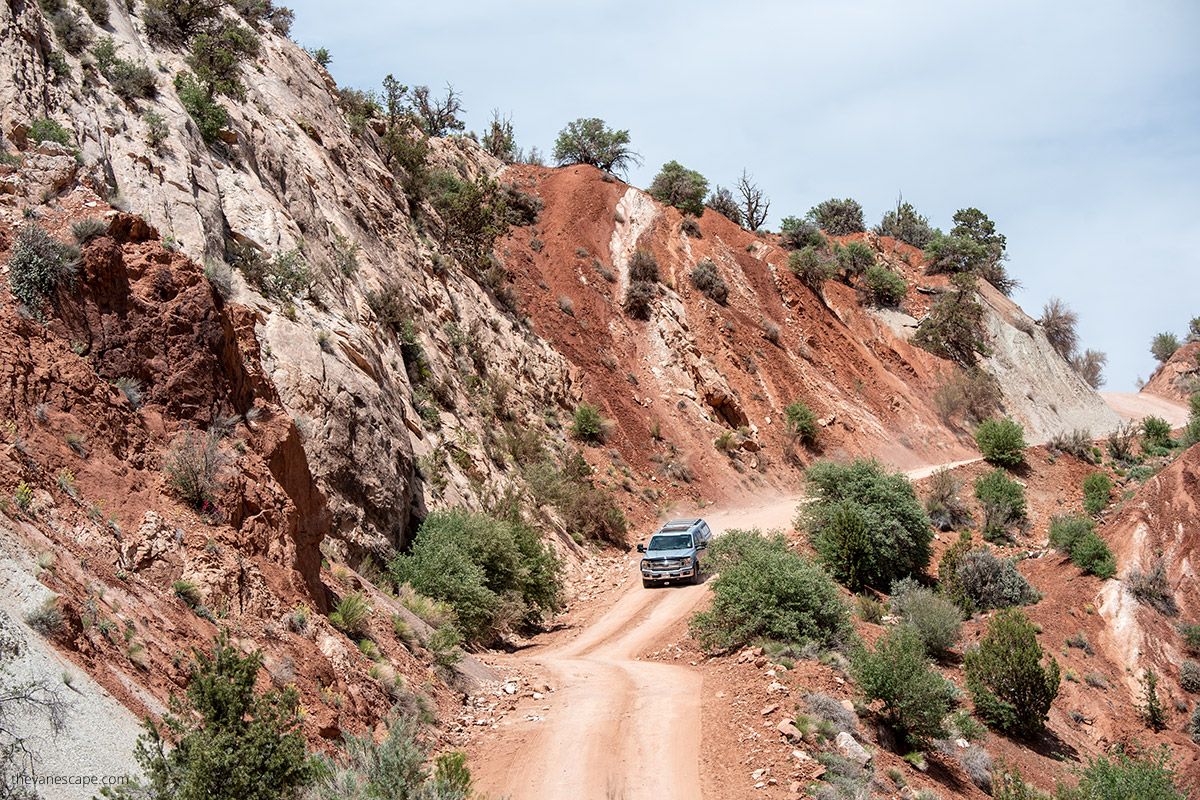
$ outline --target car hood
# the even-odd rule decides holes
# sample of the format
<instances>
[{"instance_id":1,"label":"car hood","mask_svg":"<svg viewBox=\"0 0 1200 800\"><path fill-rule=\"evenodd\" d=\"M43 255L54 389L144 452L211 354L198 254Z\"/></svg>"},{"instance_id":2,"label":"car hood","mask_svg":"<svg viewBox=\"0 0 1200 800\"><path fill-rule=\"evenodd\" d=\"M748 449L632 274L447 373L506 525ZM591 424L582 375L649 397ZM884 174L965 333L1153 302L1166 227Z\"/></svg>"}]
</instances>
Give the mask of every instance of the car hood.
<instances>
[{"instance_id":1,"label":"car hood","mask_svg":"<svg viewBox=\"0 0 1200 800\"><path fill-rule=\"evenodd\" d=\"M670 559L690 557L694 555L694 550L690 548L684 549L660 550L647 551L644 555L644 558L663 559Z\"/></svg>"}]
</instances>

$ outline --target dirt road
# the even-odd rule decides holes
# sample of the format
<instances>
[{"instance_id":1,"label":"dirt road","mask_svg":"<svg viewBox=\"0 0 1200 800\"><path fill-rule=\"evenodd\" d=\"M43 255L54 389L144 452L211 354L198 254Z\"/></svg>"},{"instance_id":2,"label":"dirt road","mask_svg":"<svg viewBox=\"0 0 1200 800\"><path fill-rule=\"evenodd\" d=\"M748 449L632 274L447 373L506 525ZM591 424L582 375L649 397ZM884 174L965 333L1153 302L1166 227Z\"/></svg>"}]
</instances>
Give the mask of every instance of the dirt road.
<instances>
[{"instance_id":1,"label":"dirt road","mask_svg":"<svg viewBox=\"0 0 1200 800\"><path fill-rule=\"evenodd\" d=\"M496 660L502 669L506 661L525 672L540 673L555 691L539 699L524 699L497 732L472 752L472 767L479 788L492 796L508 795L515 800L575 800L604 797L663 800L701 797L699 778L701 675L685 666L638 660L665 634L704 602L708 593L705 585L642 589L634 567L635 575L613 605L573 639ZM739 527L789 528L797 500L791 497L770 497L738 509L705 514L716 536Z\"/></svg>"},{"instance_id":2,"label":"dirt road","mask_svg":"<svg viewBox=\"0 0 1200 800\"><path fill-rule=\"evenodd\" d=\"M1147 416L1157 416L1164 419L1174 427L1180 427L1187 424L1190 412L1187 405L1146 392L1132 393L1101 392L1100 395L1112 409L1126 419L1139 420Z\"/></svg>"},{"instance_id":3,"label":"dirt road","mask_svg":"<svg viewBox=\"0 0 1200 800\"><path fill-rule=\"evenodd\" d=\"M517 800L574 800L604 798L669 800L704 796L699 777L703 690L701 673L687 666L641 659L671 640L684 620L706 601L708 591L703 585L643 590L633 565L627 579L608 610L600 610L574 635L569 634L514 655L497 657L496 664L544 682L555 690L521 700L495 731L477 740L471 748L471 761L478 788L491 796L507 796ZM731 528L789 528L800 498L777 496L755 499L743 507L703 511L716 536ZM1186 423L1187 409L1156 396L1107 393L1102 396L1119 414L1135 420L1154 413L1177 425ZM929 476L938 466L912 468L907 473L913 480Z\"/></svg>"}]
</instances>

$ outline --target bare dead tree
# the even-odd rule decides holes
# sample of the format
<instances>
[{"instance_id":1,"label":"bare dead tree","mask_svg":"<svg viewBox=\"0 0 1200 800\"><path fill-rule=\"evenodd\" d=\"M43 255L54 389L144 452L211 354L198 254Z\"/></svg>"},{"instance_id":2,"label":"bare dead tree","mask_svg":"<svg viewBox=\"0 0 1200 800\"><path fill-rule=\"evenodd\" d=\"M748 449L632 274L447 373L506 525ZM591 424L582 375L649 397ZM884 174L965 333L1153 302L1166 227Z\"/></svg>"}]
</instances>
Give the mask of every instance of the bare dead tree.
<instances>
[{"instance_id":1,"label":"bare dead tree","mask_svg":"<svg viewBox=\"0 0 1200 800\"><path fill-rule=\"evenodd\" d=\"M16 682L6 665L0 667L0 797L20 797L17 777L22 774L35 774L38 760L36 748L23 733L24 722L39 717L45 718L53 735L61 733L66 725L67 702L44 680Z\"/></svg>"},{"instance_id":2,"label":"bare dead tree","mask_svg":"<svg viewBox=\"0 0 1200 800\"><path fill-rule=\"evenodd\" d=\"M769 208L769 201L747 172L744 170L736 186L742 198L741 208L745 224L749 230L756 231L765 222Z\"/></svg>"}]
</instances>

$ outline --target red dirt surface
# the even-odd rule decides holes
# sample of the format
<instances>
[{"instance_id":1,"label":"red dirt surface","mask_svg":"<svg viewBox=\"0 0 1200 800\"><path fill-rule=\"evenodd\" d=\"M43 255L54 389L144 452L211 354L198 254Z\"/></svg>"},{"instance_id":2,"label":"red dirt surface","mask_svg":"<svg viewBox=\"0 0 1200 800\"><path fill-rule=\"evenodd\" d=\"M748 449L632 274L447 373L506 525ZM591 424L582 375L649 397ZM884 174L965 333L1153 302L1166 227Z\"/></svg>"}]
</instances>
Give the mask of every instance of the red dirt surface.
<instances>
[{"instance_id":1,"label":"red dirt surface","mask_svg":"<svg viewBox=\"0 0 1200 800\"><path fill-rule=\"evenodd\" d=\"M541 198L546 205L536 226L516 229L498 246L534 329L578 368L585 397L616 423L606 445L621 454L638 481L660 492L649 509L635 497L625 498L624 509L639 520L674 502L721 502L771 486L785 488L799 468L819 458L872 453L899 467L972 457L975 446L961 431L946 427L930 404L934 389L946 380L947 364L910 345L863 307L851 288L830 280L821 298L787 270L787 251L711 212L699 218L700 237L681 233L684 218L676 209L661 206L636 243L655 254L663 287L650 322L628 318L623 311L623 255L611 251L619 203L629 187L588 166L554 170L514 165L504 178ZM822 421L821 442L814 450L791 446L782 423L783 407L795 400L805 400ZM688 275L692 262L711 259L730 287L727 305L718 304L694 288ZM913 286L920 282L919 251L887 238L868 238L879 254L895 260ZM743 425L750 436L727 455L716 451L714 439ZM904 310L918 318L926 311L926 295L911 291ZM670 464L686 464L691 482L668 470ZM767 338L766 327L780 325L778 344ZM610 474L614 489L623 482Z\"/></svg>"},{"instance_id":2,"label":"red dirt surface","mask_svg":"<svg viewBox=\"0 0 1200 800\"><path fill-rule=\"evenodd\" d=\"M320 614L338 597L362 585L352 573L322 569L318 547L328 523L324 499L314 485L297 430L261 369L253 311L222 300L193 261L165 248L140 216L112 215L107 232L83 246L77 283L56 297L56 311L44 326L8 302L0 306L0 401L5 427L0 447L0 487L7 499L22 482L33 488L33 501L26 510L6 503L3 521L36 552L54 553L54 567L41 572L40 581L54 593L68 625L53 640L60 651L138 716L162 714L169 696L186 688L191 648L211 641L219 626L234 628L239 646L266 653L259 686L295 684L308 711L302 728L312 746L327 747L331 738L375 725L395 702L381 682L366 676L371 663ZM163 469L171 445L183 431L222 426L220 488L204 514L187 506L168 485ZM405 616L415 628L421 624L392 599L373 591L372 639L405 680L446 710L458 701L430 671L429 660L399 641L390 623L391 614ZM105 212L81 190L42 210L39 223L60 240L71 240L70 222ZM172 593L172 583L182 577L195 583L214 621L204 619ZM312 610L308 627L300 633L287 629L286 614L299 604ZM120 378L136 378L143 399L138 407L114 384ZM0 230L3 262L15 231Z\"/></svg>"},{"instance_id":3,"label":"red dirt surface","mask_svg":"<svg viewBox=\"0 0 1200 800\"><path fill-rule=\"evenodd\" d=\"M1170 359L1160 365L1151 376L1143 388L1142 392L1182 402L1186 404L1191 394L1200 388L1200 342L1188 342L1177 349Z\"/></svg>"}]
</instances>

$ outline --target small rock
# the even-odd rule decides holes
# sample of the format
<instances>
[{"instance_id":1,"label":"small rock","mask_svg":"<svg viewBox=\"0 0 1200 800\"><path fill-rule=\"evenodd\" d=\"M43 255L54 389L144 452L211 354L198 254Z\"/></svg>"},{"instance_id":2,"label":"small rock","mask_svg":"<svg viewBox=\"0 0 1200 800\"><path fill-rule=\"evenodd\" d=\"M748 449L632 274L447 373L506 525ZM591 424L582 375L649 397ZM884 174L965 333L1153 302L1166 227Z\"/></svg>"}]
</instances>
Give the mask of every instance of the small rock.
<instances>
[{"instance_id":1,"label":"small rock","mask_svg":"<svg viewBox=\"0 0 1200 800\"><path fill-rule=\"evenodd\" d=\"M909 787L905 786L900 790L899 797L903 800L915 800L916 796L915 792Z\"/></svg>"},{"instance_id":2,"label":"small rock","mask_svg":"<svg viewBox=\"0 0 1200 800\"><path fill-rule=\"evenodd\" d=\"M779 704L771 704L766 707L760 712L762 716L768 716L780 708Z\"/></svg>"},{"instance_id":3,"label":"small rock","mask_svg":"<svg viewBox=\"0 0 1200 800\"><path fill-rule=\"evenodd\" d=\"M763 668L767 664L767 660L765 657L759 656L754 663L755 668L759 669Z\"/></svg>"},{"instance_id":4,"label":"small rock","mask_svg":"<svg viewBox=\"0 0 1200 800\"><path fill-rule=\"evenodd\" d=\"M812 759L807 752L800 750L793 750L791 756L801 763L805 763L811 761Z\"/></svg>"},{"instance_id":5,"label":"small rock","mask_svg":"<svg viewBox=\"0 0 1200 800\"><path fill-rule=\"evenodd\" d=\"M774 778L769 778L766 782L768 786L772 786L777 785L777 780Z\"/></svg>"},{"instance_id":6,"label":"small rock","mask_svg":"<svg viewBox=\"0 0 1200 800\"><path fill-rule=\"evenodd\" d=\"M775 729L790 742L798 742L802 740L802 735L798 728L789 720L783 720Z\"/></svg>"},{"instance_id":7,"label":"small rock","mask_svg":"<svg viewBox=\"0 0 1200 800\"><path fill-rule=\"evenodd\" d=\"M802 789L802 784L797 781L793 781L789 786L789 793L799 795Z\"/></svg>"},{"instance_id":8,"label":"small rock","mask_svg":"<svg viewBox=\"0 0 1200 800\"><path fill-rule=\"evenodd\" d=\"M960 738L955 740L957 746L962 749L966 749L969 747L969 743L964 739Z\"/></svg>"},{"instance_id":9,"label":"small rock","mask_svg":"<svg viewBox=\"0 0 1200 800\"><path fill-rule=\"evenodd\" d=\"M835 740L835 743L842 755L844 757L859 764L860 766L864 766L870 762L872 757L849 733L843 731L838 734Z\"/></svg>"},{"instance_id":10,"label":"small rock","mask_svg":"<svg viewBox=\"0 0 1200 800\"><path fill-rule=\"evenodd\" d=\"M777 682L772 682L767 688L767 692L774 693L786 691L786 687L781 684Z\"/></svg>"},{"instance_id":11,"label":"small rock","mask_svg":"<svg viewBox=\"0 0 1200 800\"><path fill-rule=\"evenodd\" d=\"M508 683L503 687L503 691L507 694L511 695L516 693L518 686L514 683Z\"/></svg>"},{"instance_id":12,"label":"small rock","mask_svg":"<svg viewBox=\"0 0 1200 800\"><path fill-rule=\"evenodd\" d=\"M761 768L754 771L751 776L752 780L759 781L766 773L767 775L768 770L764 768Z\"/></svg>"}]
</instances>

